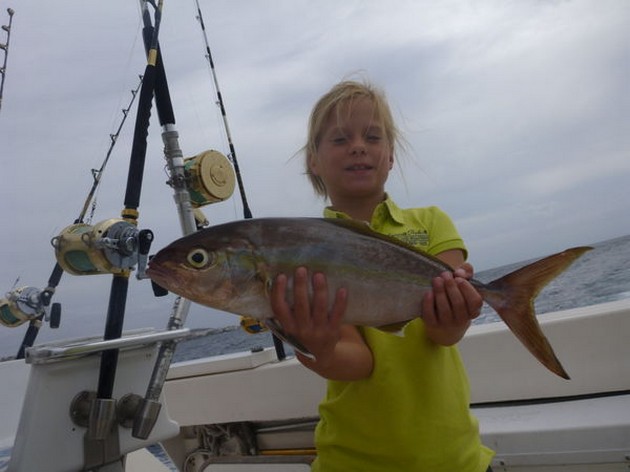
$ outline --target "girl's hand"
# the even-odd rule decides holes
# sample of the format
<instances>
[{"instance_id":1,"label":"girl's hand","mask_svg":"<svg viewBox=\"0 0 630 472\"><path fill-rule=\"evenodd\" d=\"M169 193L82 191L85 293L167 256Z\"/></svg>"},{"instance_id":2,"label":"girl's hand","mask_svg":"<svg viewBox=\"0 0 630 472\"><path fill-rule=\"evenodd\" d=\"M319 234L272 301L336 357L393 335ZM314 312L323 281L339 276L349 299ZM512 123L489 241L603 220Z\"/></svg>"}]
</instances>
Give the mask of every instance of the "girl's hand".
<instances>
[{"instance_id":1,"label":"girl's hand","mask_svg":"<svg viewBox=\"0 0 630 472\"><path fill-rule=\"evenodd\" d=\"M277 276L271 292L271 306L276 319L281 325L287 335L296 339L314 356L315 360L310 359L298 353L296 355L305 366L326 378L336 380L354 380L367 377L372 372L373 362L371 352L357 329L353 326L341 324L347 305L347 291L342 288L336 292L332 306L329 305L329 290L325 275L321 273L314 273L310 282L313 294L309 294L309 280L306 268L300 267L295 270L293 281L293 306L287 302L288 278L284 273Z\"/></svg>"},{"instance_id":2,"label":"girl's hand","mask_svg":"<svg viewBox=\"0 0 630 472\"><path fill-rule=\"evenodd\" d=\"M470 264L464 263L452 273L447 271L434 279L432 285L432 291L428 292L423 299L422 306L422 317L425 323L429 338L437 344L450 345L457 343L464 335L472 320L479 316L483 301L482 297L468 281L473 276L473 269Z\"/></svg>"},{"instance_id":3,"label":"girl's hand","mask_svg":"<svg viewBox=\"0 0 630 472\"><path fill-rule=\"evenodd\" d=\"M271 301L271 306L276 318L282 326L286 334L295 338L318 359L322 360L328 357L339 340L341 320L346 308L347 293L345 289L339 289L329 312L328 291L326 277L321 273L315 273L312 277L312 298L309 294L309 283L307 269L299 266L295 271L293 281L293 307L286 302L286 296L288 285L288 277L284 274L278 275L272 288Z\"/></svg>"}]
</instances>

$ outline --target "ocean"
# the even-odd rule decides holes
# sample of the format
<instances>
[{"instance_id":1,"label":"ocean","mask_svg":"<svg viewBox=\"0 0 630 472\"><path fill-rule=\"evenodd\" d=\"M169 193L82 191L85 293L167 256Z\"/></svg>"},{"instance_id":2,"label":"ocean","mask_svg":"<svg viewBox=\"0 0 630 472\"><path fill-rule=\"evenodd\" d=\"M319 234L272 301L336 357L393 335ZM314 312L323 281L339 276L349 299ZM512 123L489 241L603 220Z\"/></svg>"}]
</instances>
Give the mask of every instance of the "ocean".
<instances>
[{"instance_id":1,"label":"ocean","mask_svg":"<svg viewBox=\"0 0 630 472\"><path fill-rule=\"evenodd\" d=\"M623 299L630 298L630 235L593 244L594 249L586 253L567 270L547 285L541 292L535 302L536 313L540 314ZM181 342L178 346L174 358L174 362L273 346L273 340L270 333L249 334L236 325L220 329L208 330L209 335ZM527 264L533 259L479 272L474 277L483 282L488 282ZM480 316L474 323L489 323L501 321L498 316L489 306L484 305ZM286 353L292 353L291 347L285 345Z\"/></svg>"}]
</instances>

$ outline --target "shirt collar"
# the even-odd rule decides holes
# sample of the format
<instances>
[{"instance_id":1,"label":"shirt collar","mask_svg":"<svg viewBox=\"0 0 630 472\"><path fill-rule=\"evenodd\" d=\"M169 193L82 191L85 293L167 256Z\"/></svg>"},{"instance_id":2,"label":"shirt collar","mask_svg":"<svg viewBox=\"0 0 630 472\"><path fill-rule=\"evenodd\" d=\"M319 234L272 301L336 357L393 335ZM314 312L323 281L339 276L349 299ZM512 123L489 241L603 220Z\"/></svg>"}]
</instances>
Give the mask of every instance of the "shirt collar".
<instances>
[{"instance_id":1,"label":"shirt collar","mask_svg":"<svg viewBox=\"0 0 630 472\"><path fill-rule=\"evenodd\" d=\"M403 212L386 193L386 198L380 203L376 207L372 216L372 223L377 225L387 219L389 219L398 224L404 224ZM343 212L336 210L331 207L325 207L323 214L325 218L334 218L351 219L350 216Z\"/></svg>"}]
</instances>

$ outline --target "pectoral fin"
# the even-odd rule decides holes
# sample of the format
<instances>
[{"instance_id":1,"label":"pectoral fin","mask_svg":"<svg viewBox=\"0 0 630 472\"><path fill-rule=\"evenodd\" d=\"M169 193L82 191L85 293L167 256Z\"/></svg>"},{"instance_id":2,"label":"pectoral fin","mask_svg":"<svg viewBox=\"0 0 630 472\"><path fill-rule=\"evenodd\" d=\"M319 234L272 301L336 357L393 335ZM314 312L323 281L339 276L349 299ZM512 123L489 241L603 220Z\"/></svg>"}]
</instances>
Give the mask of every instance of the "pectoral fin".
<instances>
[{"instance_id":1,"label":"pectoral fin","mask_svg":"<svg viewBox=\"0 0 630 472\"><path fill-rule=\"evenodd\" d=\"M261 260L255 263L256 269L256 277L262 284L264 288L264 293L267 298L270 298L273 284L273 278L269 272L267 265Z\"/></svg>"},{"instance_id":2,"label":"pectoral fin","mask_svg":"<svg viewBox=\"0 0 630 472\"><path fill-rule=\"evenodd\" d=\"M272 318L264 320L264 323L278 338L290 345L297 351L306 357L312 360L316 360L315 359L314 355L307 350L301 343L291 336L286 334L283 329L281 325L277 320Z\"/></svg>"}]
</instances>

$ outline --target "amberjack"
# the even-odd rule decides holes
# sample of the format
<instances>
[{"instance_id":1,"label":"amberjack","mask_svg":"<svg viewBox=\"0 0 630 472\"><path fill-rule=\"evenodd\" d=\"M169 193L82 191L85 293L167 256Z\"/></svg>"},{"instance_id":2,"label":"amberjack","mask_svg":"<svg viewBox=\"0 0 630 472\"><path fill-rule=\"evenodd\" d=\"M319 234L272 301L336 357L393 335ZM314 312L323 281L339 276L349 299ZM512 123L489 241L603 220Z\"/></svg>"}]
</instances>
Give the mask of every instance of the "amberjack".
<instances>
[{"instance_id":1,"label":"amberjack","mask_svg":"<svg viewBox=\"0 0 630 472\"><path fill-rule=\"evenodd\" d=\"M344 316L344 323L388 329L421 316L422 297L431 289L433 279L452 267L421 250L392 237L375 232L366 224L344 219L304 218L259 218L242 220L214 226L178 239L157 253L150 261L146 274L158 285L193 302L231 313L253 317L265 323L283 339L282 327L274 318L269 299L272 284L278 274L292 275L296 267L305 266L311 273L320 272L326 274L331 302L338 288L347 288L347 309ZM526 348L547 368L564 379L570 379L540 327L534 311L534 300L542 288L591 247L574 247L536 261L488 283L483 283L474 279L470 281L488 305L492 307Z\"/></svg>"}]
</instances>

